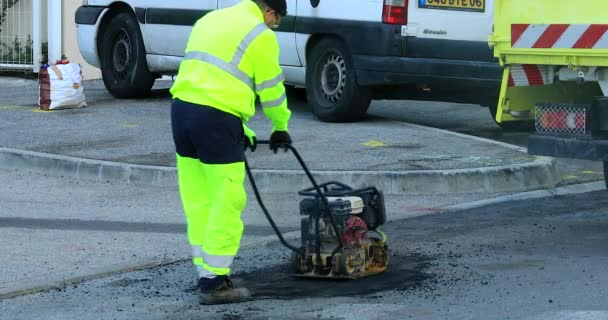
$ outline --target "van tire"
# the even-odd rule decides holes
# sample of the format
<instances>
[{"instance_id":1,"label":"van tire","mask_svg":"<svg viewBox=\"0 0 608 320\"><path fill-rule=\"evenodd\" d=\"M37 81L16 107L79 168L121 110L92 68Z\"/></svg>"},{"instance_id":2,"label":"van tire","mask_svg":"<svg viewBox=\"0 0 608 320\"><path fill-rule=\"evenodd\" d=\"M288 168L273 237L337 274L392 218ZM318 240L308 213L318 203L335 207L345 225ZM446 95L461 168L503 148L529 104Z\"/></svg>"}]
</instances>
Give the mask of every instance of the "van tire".
<instances>
[{"instance_id":1,"label":"van tire","mask_svg":"<svg viewBox=\"0 0 608 320\"><path fill-rule=\"evenodd\" d=\"M323 122L351 122L363 119L371 102L371 95L369 89L365 87L360 87L357 83L356 75L350 51L346 45L338 39L332 38L323 38L311 49L306 70L306 79L307 99L312 108L313 113Z\"/></svg>"},{"instance_id":2,"label":"van tire","mask_svg":"<svg viewBox=\"0 0 608 320\"><path fill-rule=\"evenodd\" d=\"M529 132L534 130L534 121L530 120L514 121L507 121L500 123L496 121L497 105L493 104L489 106L490 114L495 123L501 128L506 131L511 132Z\"/></svg>"},{"instance_id":3,"label":"van tire","mask_svg":"<svg viewBox=\"0 0 608 320\"><path fill-rule=\"evenodd\" d=\"M147 65L145 48L142 35L137 20L132 14L126 12L122 12L115 15L109 20L101 39L99 52L100 58L100 63L104 84L108 91L116 98L135 98L148 96L155 80L154 74L150 72Z\"/></svg>"}]
</instances>

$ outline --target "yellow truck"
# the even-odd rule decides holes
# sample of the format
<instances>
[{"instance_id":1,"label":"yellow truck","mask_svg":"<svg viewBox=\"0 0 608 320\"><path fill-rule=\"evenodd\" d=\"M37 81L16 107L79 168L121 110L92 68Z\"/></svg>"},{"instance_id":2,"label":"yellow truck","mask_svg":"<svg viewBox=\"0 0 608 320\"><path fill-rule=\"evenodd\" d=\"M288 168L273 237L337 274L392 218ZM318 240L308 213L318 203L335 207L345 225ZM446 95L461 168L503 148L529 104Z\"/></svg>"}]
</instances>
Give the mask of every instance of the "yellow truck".
<instances>
[{"instance_id":1,"label":"yellow truck","mask_svg":"<svg viewBox=\"0 0 608 320\"><path fill-rule=\"evenodd\" d=\"M535 132L530 135L528 143L528 154L603 161L605 181L608 188L608 0L571 1L567 0L495 0L493 32L489 39L489 43L504 70L495 121L499 123L509 122L514 124L534 121Z\"/></svg>"}]
</instances>

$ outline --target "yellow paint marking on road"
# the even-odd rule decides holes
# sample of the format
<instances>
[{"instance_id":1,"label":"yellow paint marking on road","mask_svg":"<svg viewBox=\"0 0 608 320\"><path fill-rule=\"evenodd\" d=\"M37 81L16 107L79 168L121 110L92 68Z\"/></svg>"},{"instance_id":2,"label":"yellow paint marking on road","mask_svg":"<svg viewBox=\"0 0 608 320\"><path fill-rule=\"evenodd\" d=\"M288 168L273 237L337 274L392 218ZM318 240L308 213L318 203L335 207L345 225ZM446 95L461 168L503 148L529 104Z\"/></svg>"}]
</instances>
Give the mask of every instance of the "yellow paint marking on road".
<instances>
[{"instance_id":1,"label":"yellow paint marking on road","mask_svg":"<svg viewBox=\"0 0 608 320\"><path fill-rule=\"evenodd\" d=\"M37 113L49 113L53 111L49 110L42 110L38 108L34 109L32 109L32 112Z\"/></svg>"},{"instance_id":2,"label":"yellow paint marking on road","mask_svg":"<svg viewBox=\"0 0 608 320\"><path fill-rule=\"evenodd\" d=\"M568 176L563 176L562 179L566 180L570 180L578 178L578 176L574 175L566 175Z\"/></svg>"},{"instance_id":3,"label":"yellow paint marking on road","mask_svg":"<svg viewBox=\"0 0 608 320\"><path fill-rule=\"evenodd\" d=\"M0 109L13 109L18 108L17 106L0 106Z\"/></svg>"},{"instance_id":4,"label":"yellow paint marking on road","mask_svg":"<svg viewBox=\"0 0 608 320\"><path fill-rule=\"evenodd\" d=\"M377 140L372 140L362 143L363 146L372 147L383 147L387 146L387 144L381 141Z\"/></svg>"},{"instance_id":5,"label":"yellow paint marking on road","mask_svg":"<svg viewBox=\"0 0 608 320\"><path fill-rule=\"evenodd\" d=\"M582 175L600 175L600 176L604 174L603 172L599 172L588 170L583 170L585 171L580 171L572 173L573 174L567 175L562 177L563 179L568 180L579 178Z\"/></svg>"},{"instance_id":6,"label":"yellow paint marking on road","mask_svg":"<svg viewBox=\"0 0 608 320\"><path fill-rule=\"evenodd\" d=\"M585 171L581 171L577 173L582 174L586 174L599 175L603 175L603 172L599 172L587 170Z\"/></svg>"},{"instance_id":7,"label":"yellow paint marking on road","mask_svg":"<svg viewBox=\"0 0 608 320\"><path fill-rule=\"evenodd\" d=\"M136 127L140 126L136 124L131 124L125 123L123 124L117 124L121 127L131 128L132 127Z\"/></svg>"}]
</instances>

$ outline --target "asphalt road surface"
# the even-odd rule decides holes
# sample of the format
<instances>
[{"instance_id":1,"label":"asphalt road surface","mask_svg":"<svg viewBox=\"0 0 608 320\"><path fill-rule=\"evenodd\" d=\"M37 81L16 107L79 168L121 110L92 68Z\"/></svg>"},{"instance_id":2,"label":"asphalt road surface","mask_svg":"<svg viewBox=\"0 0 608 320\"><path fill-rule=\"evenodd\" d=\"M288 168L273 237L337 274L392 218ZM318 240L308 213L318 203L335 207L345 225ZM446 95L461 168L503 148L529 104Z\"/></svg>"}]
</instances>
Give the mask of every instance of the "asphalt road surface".
<instances>
[{"instance_id":1,"label":"asphalt road surface","mask_svg":"<svg viewBox=\"0 0 608 320\"><path fill-rule=\"evenodd\" d=\"M608 198L605 191L583 194L512 202L453 213L429 215L390 223L382 229L388 234L391 251L390 270L383 275L356 281L317 281L292 278L287 273L289 252L276 243L242 250L234 265L236 281L247 285L255 293L255 301L235 305L201 306L197 304L191 266L186 262L101 279L75 285L62 289L0 301L0 318L16 320L29 319L335 319L608 319L608 245Z\"/></svg>"}]
</instances>

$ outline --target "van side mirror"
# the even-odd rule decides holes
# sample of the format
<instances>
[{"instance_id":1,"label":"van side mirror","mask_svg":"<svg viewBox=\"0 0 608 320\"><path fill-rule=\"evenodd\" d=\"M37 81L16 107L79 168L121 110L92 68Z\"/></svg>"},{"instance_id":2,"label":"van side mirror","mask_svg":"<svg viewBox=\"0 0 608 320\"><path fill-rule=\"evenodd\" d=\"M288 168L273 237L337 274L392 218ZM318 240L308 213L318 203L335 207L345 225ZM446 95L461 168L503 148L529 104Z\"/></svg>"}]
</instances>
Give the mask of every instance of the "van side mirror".
<instances>
[{"instance_id":1,"label":"van side mirror","mask_svg":"<svg viewBox=\"0 0 608 320\"><path fill-rule=\"evenodd\" d=\"M320 1L321 0L310 0L311 4L312 7L315 8L319 5Z\"/></svg>"}]
</instances>

